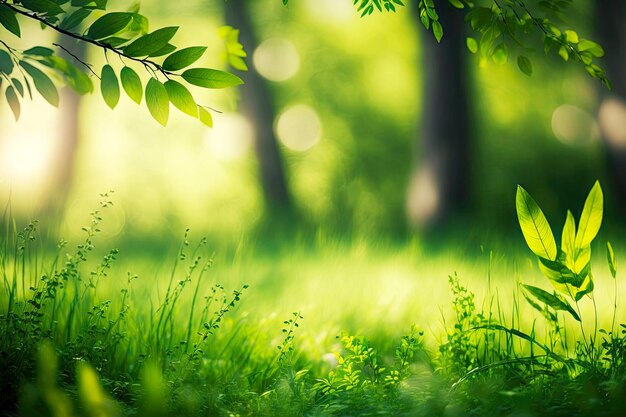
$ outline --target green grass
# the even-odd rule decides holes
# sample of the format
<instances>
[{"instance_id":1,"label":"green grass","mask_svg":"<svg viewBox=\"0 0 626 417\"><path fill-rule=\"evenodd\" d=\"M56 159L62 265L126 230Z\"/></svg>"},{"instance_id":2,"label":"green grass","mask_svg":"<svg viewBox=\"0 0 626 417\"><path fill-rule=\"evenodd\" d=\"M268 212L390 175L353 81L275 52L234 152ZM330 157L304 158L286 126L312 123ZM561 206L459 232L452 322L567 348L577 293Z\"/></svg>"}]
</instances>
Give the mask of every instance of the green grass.
<instances>
[{"instance_id":1,"label":"green grass","mask_svg":"<svg viewBox=\"0 0 626 417\"><path fill-rule=\"evenodd\" d=\"M98 232L109 203L104 199L101 211L93 213L83 241L50 249L33 224L22 230L6 226L0 242L0 277L3 281L0 308L1 411L7 415L93 416L334 415L502 416L517 415L619 415L626 401L626 337L622 310L614 308L614 292L624 294L624 283L612 279L601 252L593 254L596 291L577 302L581 325L568 314L546 307L541 315L524 300L518 288L519 281L547 288L540 271L521 246L490 250L482 248L429 252L416 240L404 245L360 240L346 242L322 236L268 249L259 241L242 241L236 250L222 252L188 232L171 254L156 258L99 247Z\"/></svg>"}]
</instances>

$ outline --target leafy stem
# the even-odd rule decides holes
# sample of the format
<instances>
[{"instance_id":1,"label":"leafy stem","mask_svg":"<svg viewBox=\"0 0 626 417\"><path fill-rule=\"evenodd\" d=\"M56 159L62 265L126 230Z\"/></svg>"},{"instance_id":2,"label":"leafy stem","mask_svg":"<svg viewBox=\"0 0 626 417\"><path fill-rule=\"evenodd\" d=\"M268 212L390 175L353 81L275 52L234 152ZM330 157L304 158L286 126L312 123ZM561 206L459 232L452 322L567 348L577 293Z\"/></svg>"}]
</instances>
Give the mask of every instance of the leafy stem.
<instances>
[{"instance_id":1,"label":"leafy stem","mask_svg":"<svg viewBox=\"0 0 626 417\"><path fill-rule=\"evenodd\" d=\"M167 79L171 75L178 75L173 72L166 70L158 63L148 58L139 58L130 56L124 53L123 50L116 48L106 43L92 39L82 35L64 29L52 23L43 16L36 13L30 13L5 0L0 0L0 4L4 5L16 13L37 21L50 28L62 34L73 38L96 46L106 51L110 51L122 57L143 64L147 69L148 67L155 72L161 72ZM91 70L90 66L82 61L78 61L87 66Z\"/></svg>"}]
</instances>

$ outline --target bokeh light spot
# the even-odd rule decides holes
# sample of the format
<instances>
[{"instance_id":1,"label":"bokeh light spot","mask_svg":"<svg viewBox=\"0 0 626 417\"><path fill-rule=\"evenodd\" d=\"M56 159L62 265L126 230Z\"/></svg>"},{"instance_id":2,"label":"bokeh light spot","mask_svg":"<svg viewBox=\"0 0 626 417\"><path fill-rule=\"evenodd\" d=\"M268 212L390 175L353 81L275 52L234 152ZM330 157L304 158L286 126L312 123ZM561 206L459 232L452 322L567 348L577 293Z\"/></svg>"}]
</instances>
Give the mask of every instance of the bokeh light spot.
<instances>
[{"instance_id":1,"label":"bokeh light spot","mask_svg":"<svg viewBox=\"0 0 626 417\"><path fill-rule=\"evenodd\" d=\"M319 141L321 132L321 122L315 110L306 105L300 104L290 107L280 114L277 120L276 127L276 133L281 142L288 148L297 151L305 151L310 149Z\"/></svg>"},{"instance_id":2,"label":"bokeh light spot","mask_svg":"<svg viewBox=\"0 0 626 417\"><path fill-rule=\"evenodd\" d=\"M602 132L609 144L617 148L626 148L626 103L618 98L612 97L604 100L600 107L598 115L598 121Z\"/></svg>"},{"instance_id":3,"label":"bokeh light spot","mask_svg":"<svg viewBox=\"0 0 626 417\"><path fill-rule=\"evenodd\" d=\"M423 166L414 173L408 190L407 207L407 214L412 225L418 227L426 225L436 214L439 208L440 202L440 196L436 180L431 166Z\"/></svg>"},{"instance_id":4,"label":"bokeh light spot","mask_svg":"<svg viewBox=\"0 0 626 417\"><path fill-rule=\"evenodd\" d=\"M206 145L210 154L219 160L226 161L233 161L241 158L245 156L251 147L253 142L253 132L249 122L243 115L233 114L221 114L219 119L215 124L214 128L208 129L205 135Z\"/></svg>"},{"instance_id":5,"label":"bokeh light spot","mask_svg":"<svg viewBox=\"0 0 626 417\"><path fill-rule=\"evenodd\" d=\"M259 45L254 52L253 57L253 62L255 69L264 77L275 82L285 81L294 76L298 71L300 67L300 60L298 52L295 47L290 41L280 38L272 38L266 40Z\"/></svg>"},{"instance_id":6,"label":"bokeh light spot","mask_svg":"<svg viewBox=\"0 0 626 417\"><path fill-rule=\"evenodd\" d=\"M584 145L590 143L599 138L599 132L598 127L593 117L586 111L579 107L567 103L556 108L552 115L552 130L557 139L565 144L572 145Z\"/></svg>"}]
</instances>

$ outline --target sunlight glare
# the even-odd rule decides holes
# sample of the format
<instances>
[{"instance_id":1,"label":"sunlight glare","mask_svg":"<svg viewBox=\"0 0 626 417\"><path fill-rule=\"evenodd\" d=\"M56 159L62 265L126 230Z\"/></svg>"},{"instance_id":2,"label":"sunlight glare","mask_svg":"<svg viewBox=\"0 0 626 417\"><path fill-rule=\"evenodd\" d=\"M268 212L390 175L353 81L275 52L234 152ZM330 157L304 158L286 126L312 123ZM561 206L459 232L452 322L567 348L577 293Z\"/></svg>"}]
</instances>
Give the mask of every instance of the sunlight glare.
<instances>
[{"instance_id":1,"label":"sunlight glare","mask_svg":"<svg viewBox=\"0 0 626 417\"><path fill-rule=\"evenodd\" d=\"M336 0L310 0L306 3L309 13L317 19L326 22L331 22L342 23L355 18L358 14L354 11L356 10L350 2L340 2Z\"/></svg>"},{"instance_id":2,"label":"sunlight glare","mask_svg":"<svg viewBox=\"0 0 626 417\"><path fill-rule=\"evenodd\" d=\"M439 207L440 198L436 183L436 180L432 172L433 168L429 166L424 166L416 170L411 180L408 193L407 204L407 213L411 223L415 226L425 225L435 214Z\"/></svg>"},{"instance_id":3,"label":"sunlight glare","mask_svg":"<svg viewBox=\"0 0 626 417\"><path fill-rule=\"evenodd\" d=\"M276 125L276 132L281 142L288 148L297 151L306 151L310 149L319 141L321 133L321 123L319 117L314 109L307 105L299 104L288 108L279 115Z\"/></svg>"},{"instance_id":4,"label":"sunlight glare","mask_svg":"<svg viewBox=\"0 0 626 417\"><path fill-rule=\"evenodd\" d=\"M297 73L300 68L300 58L297 50L291 41L281 38L270 38L261 43L254 52L253 57L254 66L261 75L269 80L277 82L285 81L291 78Z\"/></svg>"},{"instance_id":5,"label":"sunlight glare","mask_svg":"<svg viewBox=\"0 0 626 417\"><path fill-rule=\"evenodd\" d=\"M615 97L610 97L603 101L599 109L598 120L602 132L611 146L621 149L626 148L626 103L623 101Z\"/></svg>"},{"instance_id":6,"label":"sunlight glare","mask_svg":"<svg viewBox=\"0 0 626 417\"><path fill-rule=\"evenodd\" d=\"M563 104L555 109L552 115L552 119L551 124L553 133L560 142L569 145L583 145L588 144L599 138L599 132L597 124L592 116L586 111L580 107L568 104Z\"/></svg>"},{"instance_id":7,"label":"sunlight glare","mask_svg":"<svg viewBox=\"0 0 626 417\"><path fill-rule=\"evenodd\" d=\"M224 161L234 161L243 158L252 146L253 142L253 130L248 120L244 116L233 113L231 114L223 114L219 116L219 122L211 129L207 129L205 136L207 149L216 159Z\"/></svg>"}]
</instances>

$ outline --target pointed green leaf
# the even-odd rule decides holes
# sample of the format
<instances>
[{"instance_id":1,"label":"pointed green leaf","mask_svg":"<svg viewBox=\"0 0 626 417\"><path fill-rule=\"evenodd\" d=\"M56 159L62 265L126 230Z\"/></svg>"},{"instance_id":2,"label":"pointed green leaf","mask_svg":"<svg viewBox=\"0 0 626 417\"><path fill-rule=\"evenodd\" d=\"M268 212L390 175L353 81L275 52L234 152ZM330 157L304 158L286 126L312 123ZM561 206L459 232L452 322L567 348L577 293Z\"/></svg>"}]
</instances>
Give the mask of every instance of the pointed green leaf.
<instances>
[{"instance_id":1,"label":"pointed green leaf","mask_svg":"<svg viewBox=\"0 0 626 417\"><path fill-rule=\"evenodd\" d=\"M211 113L204 108L200 106L198 106L198 116L201 122L205 125L209 127L213 127L213 121Z\"/></svg>"},{"instance_id":2,"label":"pointed green leaf","mask_svg":"<svg viewBox=\"0 0 626 417\"><path fill-rule=\"evenodd\" d=\"M508 60L508 47L506 43L500 43L494 50L491 57L492 57L493 62L498 65L502 65L506 63Z\"/></svg>"},{"instance_id":3,"label":"pointed green leaf","mask_svg":"<svg viewBox=\"0 0 626 417\"><path fill-rule=\"evenodd\" d=\"M71 5L75 7L82 7L94 9L105 10L107 5L107 0L71 0Z\"/></svg>"},{"instance_id":4,"label":"pointed green leaf","mask_svg":"<svg viewBox=\"0 0 626 417\"><path fill-rule=\"evenodd\" d=\"M93 91L93 83L87 74L80 70L73 64L64 58L54 55L44 56L39 62L62 73L67 84L78 93L82 95L90 93Z\"/></svg>"},{"instance_id":5,"label":"pointed green leaf","mask_svg":"<svg viewBox=\"0 0 626 417\"><path fill-rule=\"evenodd\" d=\"M44 13L50 15L57 15L65 12L58 4L57 4L50 0L21 0L21 4L26 8L34 12L40 13Z\"/></svg>"},{"instance_id":6,"label":"pointed green leaf","mask_svg":"<svg viewBox=\"0 0 626 417\"><path fill-rule=\"evenodd\" d=\"M118 103L120 96L120 92L118 80L116 75L112 67L107 64L102 68L101 81L101 92L105 102L113 110Z\"/></svg>"},{"instance_id":7,"label":"pointed green leaf","mask_svg":"<svg viewBox=\"0 0 626 417\"><path fill-rule=\"evenodd\" d=\"M140 77L137 74L132 68L126 66L121 69L120 76L123 88L127 94L132 100L138 104L140 104L142 97L143 93L143 89Z\"/></svg>"},{"instance_id":8,"label":"pointed green leaf","mask_svg":"<svg viewBox=\"0 0 626 417\"><path fill-rule=\"evenodd\" d=\"M571 270L568 267L557 261L553 261L540 257L539 260L539 264L540 268L546 277L552 281L559 284L570 284L578 287L582 281L578 280L577 275Z\"/></svg>"},{"instance_id":9,"label":"pointed green leaf","mask_svg":"<svg viewBox=\"0 0 626 417\"><path fill-rule=\"evenodd\" d=\"M179 27L165 27L148 34L140 37L124 48L124 53L132 57L148 56L166 46L176 33Z\"/></svg>"},{"instance_id":10,"label":"pointed green leaf","mask_svg":"<svg viewBox=\"0 0 626 417\"><path fill-rule=\"evenodd\" d=\"M104 15L97 19L89 28L87 33L87 37L96 40L111 36L123 30L130 22L133 14L125 12L113 12Z\"/></svg>"},{"instance_id":11,"label":"pointed green leaf","mask_svg":"<svg viewBox=\"0 0 626 417\"><path fill-rule=\"evenodd\" d=\"M473 54L477 53L478 49L478 44L475 38L471 37L467 37L466 40L466 45L469 51Z\"/></svg>"},{"instance_id":12,"label":"pointed green leaf","mask_svg":"<svg viewBox=\"0 0 626 417\"><path fill-rule=\"evenodd\" d=\"M149 57L158 57L169 54L177 49L174 45L168 43L163 47L156 51L150 54Z\"/></svg>"},{"instance_id":13,"label":"pointed green leaf","mask_svg":"<svg viewBox=\"0 0 626 417\"><path fill-rule=\"evenodd\" d=\"M549 309L544 305L543 307L538 304L533 298L531 298L527 291L522 291L522 294L529 304L536 310L549 320L555 322L558 320L558 317Z\"/></svg>"},{"instance_id":14,"label":"pointed green leaf","mask_svg":"<svg viewBox=\"0 0 626 417\"><path fill-rule=\"evenodd\" d=\"M518 186L516 197L516 207L519 223L524 237L528 246L534 254L542 258L550 260L555 260L557 255L556 243L549 224L545 216L533 198L528 194L524 188Z\"/></svg>"},{"instance_id":15,"label":"pointed green leaf","mask_svg":"<svg viewBox=\"0 0 626 417\"><path fill-rule=\"evenodd\" d=\"M14 64L9 53L4 50L0 49L0 72L4 73L5 74L9 74L13 71L14 67Z\"/></svg>"},{"instance_id":16,"label":"pointed green leaf","mask_svg":"<svg viewBox=\"0 0 626 417\"><path fill-rule=\"evenodd\" d=\"M576 256L575 249L575 235L576 231L575 220L573 214L568 209L565 223L562 232L561 245L561 249L566 253L570 268L575 268L573 267L574 261L574 257Z\"/></svg>"},{"instance_id":17,"label":"pointed green leaf","mask_svg":"<svg viewBox=\"0 0 626 417\"><path fill-rule=\"evenodd\" d=\"M595 57L599 58L605 55L604 49L598 44L592 41L583 39L579 42L577 46L579 51L582 52L588 51L590 53Z\"/></svg>"},{"instance_id":18,"label":"pointed green leaf","mask_svg":"<svg viewBox=\"0 0 626 417\"><path fill-rule=\"evenodd\" d=\"M435 37L438 43L440 42L443 36L443 28L439 21L433 19L432 24L432 30Z\"/></svg>"},{"instance_id":19,"label":"pointed green leaf","mask_svg":"<svg viewBox=\"0 0 626 417\"><path fill-rule=\"evenodd\" d=\"M81 8L77 10L63 19L59 25L60 28L66 30L70 31L75 28L79 25L90 15L92 11L88 9Z\"/></svg>"},{"instance_id":20,"label":"pointed green leaf","mask_svg":"<svg viewBox=\"0 0 626 417\"><path fill-rule=\"evenodd\" d=\"M188 91L186 87L174 80L167 80L164 84L168 94L170 102L177 108L184 113L196 118L198 117L198 113L197 106L193 98L192 94Z\"/></svg>"},{"instance_id":21,"label":"pointed green leaf","mask_svg":"<svg viewBox=\"0 0 626 417\"><path fill-rule=\"evenodd\" d=\"M557 310L566 311L570 313L577 321L580 321L580 318L576 312L567 301L556 293L551 294L544 290L540 288L524 284L523 287L538 300L551 307Z\"/></svg>"},{"instance_id":22,"label":"pointed green leaf","mask_svg":"<svg viewBox=\"0 0 626 417\"><path fill-rule=\"evenodd\" d=\"M613 248L610 242L607 241L607 259L610 271L613 278L615 279L616 277L617 268L615 256Z\"/></svg>"},{"instance_id":23,"label":"pointed green leaf","mask_svg":"<svg viewBox=\"0 0 626 417\"><path fill-rule=\"evenodd\" d=\"M200 46L190 47L179 50L173 53L166 58L162 65L165 70L170 71L176 71L186 67L194 63L203 55L207 48Z\"/></svg>"},{"instance_id":24,"label":"pointed green leaf","mask_svg":"<svg viewBox=\"0 0 626 417\"><path fill-rule=\"evenodd\" d=\"M146 85L145 97L147 106L150 113L157 122L164 126L166 125L169 117L169 100L167 91L163 84L154 78L151 78Z\"/></svg>"},{"instance_id":25,"label":"pointed green leaf","mask_svg":"<svg viewBox=\"0 0 626 417\"><path fill-rule=\"evenodd\" d=\"M11 81L18 93L21 97L24 97L24 88L22 84L18 79L14 78L12 78Z\"/></svg>"},{"instance_id":26,"label":"pointed green leaf","mask_svg":"<svg viewBox=\"0 0 626 417\"><path fill-rule=\"evenodd\" d=\"M183 79L191 84L202 87L216 89L229 87L242 84L244 83L239 77L227 72L213 69L203 68L193 68L185 71L182 74Z\"/></svg>"},{"instance_id":27,"label":"pointed green leaf","mask_svg":"<svg viewBox=\"0 0 626 417\"><path fill-rule=\"evenodd\" d=\"M579 301L585 295L589 294L593 292L595 286L594 285L593 278L591 273L588 273L588 274L584 281L580 287L576 292L574 297L576 301Z\"/></svg>"},{"instance_id":28,"label":"pointed green leaf","mask_svg":"<svg viewBox=\"0 0 626 417\"><path fill-rule=\"evenodd\" d=\"M532 63L528 57L521 55L519 55L517 61L518 66L522 73L523 73L528 76L531 76L533 72Z\"/></svg>"},{"instance_id":29,"label":"pointed green leaf","mask_svg":"<svg viewBox=\"0 0 626 417\"><path fill-rule=\"evenodd\" d=\"M18 37L21 37L21 33L20 28L15 12L5 5L0 3L0 24L5 27L8 31L12 33Z\"/></svg>"},{"instance_id":30,"label":"pointed green leaf","mask_svg":"<svg viewBox=\"0 0 626 417\"><path fill-rule=\"evenodd\" d=\"M19 119L20 115L20 103L18 98L13 87L14 86L10 86L6 89L5 93L7 101L14 115L16 121Z\"/></svg>"},{"instance_id":31,"label":"pointed green leaf","mask_svg":"<svg viewBox=\"0 0 626 417\"><path fill-rule=\"evenodd\" d=\"M45 57L54 55L54 52L53 50L49 48L38 46L36 46L31 48L24 51L23 53L27 55L32 55Z\"/></svg>"},{"instance_id":32,"label":"pointed green leaf","mask_svg":"<svg viewBox=\"0 0 626 417\"><path fill-rule=\"evenodd\" d=\"M596 181L589 194L585 202L579 223L575 244L577 248L582 248L588 246L596 236L601 226L603 214L603 193L600 185L598 181Z\"/></svg>"},{"instance_id":33,"label":"pointed green leaf","mask_svg":"<svg viewBox=\"0 0 626 417\"><path fill-rule=\"evenodd\" d=\"M48 76L44 72L25 61L20 61L20 65L32 78L36 88L39 92L48 102L54 106L58 106L59 100L58 92L55 86Z\"/></svg>"}]
</instances>

